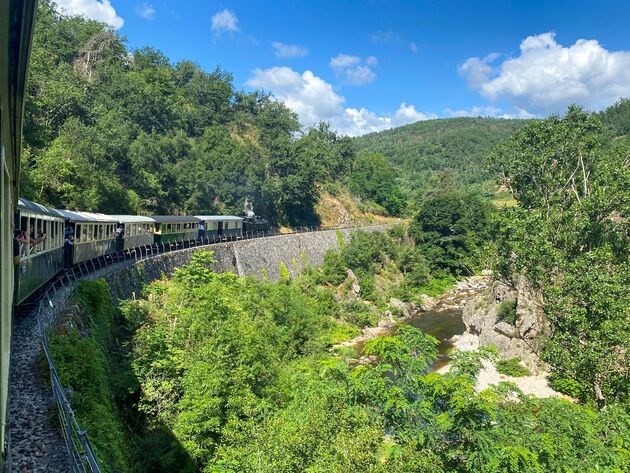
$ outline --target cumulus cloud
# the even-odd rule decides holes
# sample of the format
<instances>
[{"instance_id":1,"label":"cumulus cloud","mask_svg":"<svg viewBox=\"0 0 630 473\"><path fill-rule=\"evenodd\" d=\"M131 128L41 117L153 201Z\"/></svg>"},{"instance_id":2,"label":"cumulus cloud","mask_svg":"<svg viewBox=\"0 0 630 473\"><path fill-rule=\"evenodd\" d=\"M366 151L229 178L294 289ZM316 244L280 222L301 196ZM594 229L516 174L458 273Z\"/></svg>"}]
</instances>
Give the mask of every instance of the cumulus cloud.
<instances>
[{"instance_id":1,"label":"cumulus cloud","mask_svg":"<svg viewBox=\"0 0 630 473\"><path fill-rule=\"evenodd\" d=\"M80 15L95 20L100 21L107 24L115 29L120 29L124 24L124 20L116 12L114 8L111 4L110 0L54 0L61 11L69 15Z\"/></svg>"},{"instance_id":2,"label":"cumulus cloud","mask_svg":"<svg viewBox=\"0 0 630 473\"><path fill-rule=\"evenodd\" d=\"M272 45L275 55L279 58L283 58L288 59L292 58L303 57L308 54L308 49L304 47L297 45L286 44L281 42L273 42Z\"/></svg>"},{"instance_id":3,"label":"cumulus cloud","mask_svg":"<svg viewBox=\"0 0 630 473\"><path fill-rule=\"evenodd\" d=\"M482 59L475 57L469 59L458 69L472 88L491 100L505 99L525 113L545 114L552 112L561 112L572 103L577 103L589 109L598 110L610 105L622 97L630 96L630 51L608 51L596 40L578 39L573 45L566 47L557 42L554 33L545 33L528 37L521 42L519 56L508 58L498 65L494 65L498 56L493 54Z\"/></svg>"},{"instance_id":4,"label":"cumulus cloud","mask_svg":"<svg viewBox=\"0 0 630 473\"><path fill-rule=\"evenodd\" d=\"M152 5L147 3L142 3L144 4L138 5L136 6L135 11L139 16L143 18L148 20L152 20L154 18L155 14L155 9Z\"/></svg>"},{"instance_id":5,"label":"cumulus cloud","mask_svg":"<svg viewBox=\"0 0 630 473\"><path fill-rule=\"evenodd\" d=\"M240 31L238 23L238 19L235 14L235 13L228 9L221 10L223 11L218 12L212 16L211 20L212 26L212 30L215 35L219 36L224 33L236 33Z\"/></svg>"},{"instance_id":6,"label":"cumulus cloud","mask_svg":"<svg viewBox=\"0 0 630 473\"><path fill-rule=\"evenodd\" d=\"M329 64L339 79L350 85L363 85L375 81L376 75L372 68L378 64L377 57L370 56L364 60L357 56L340 53L338 56L331 58Z\"/></svg>"},{"instance_id":7,"label":"cumulus cloud","mask_svg":"<svg viewBox=\"0 0 630 473\"><path fill-rule=\"evenodd\" d=\"M520 107L514 107L513 112L504 112L503 109L489 105L485 106L474 106L469 109L463 109L455 110L448 108L444 111L451 117L490 117L512 119L529 119L534 118L537 116Z\"/></svg>"},{"instance_id":8,"label":"cumulus cloud","mask_svg":"<svg viewBox=\"0 0 630 473\"><path fill-rule=\"evenodd\" d=\"M377 114L365 108L344 108L345 98L334 91L333 86L308 70L301 74L289 67L275 67L267 69L256 69L246 84L250 87L268 90L278 99L282 101L291 109L297 113L303 125L311 125L323 121L330 122L334 129L343 134L355 136L390 128L421 120L438 117L434 114L424 113L416 110L414 106L403 102L397 110L390 114ZM357 64L348 58L339 60L345 63Z\"/></svg>"}]
</instances>

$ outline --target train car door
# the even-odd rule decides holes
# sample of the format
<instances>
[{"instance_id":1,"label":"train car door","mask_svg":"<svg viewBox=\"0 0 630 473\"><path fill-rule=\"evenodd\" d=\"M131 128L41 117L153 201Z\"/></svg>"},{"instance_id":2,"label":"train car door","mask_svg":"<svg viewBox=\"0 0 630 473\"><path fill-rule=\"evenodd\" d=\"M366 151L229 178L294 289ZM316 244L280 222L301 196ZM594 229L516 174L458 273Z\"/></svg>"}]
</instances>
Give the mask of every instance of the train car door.
<instances>
[{"instance_id":1,"label":"train car door","mask_svg":"<svg viewBox=\"0 0 630 473\"><path fill-rule=\"evenodd\" d=\"M219 236L223 235L223 226L224 222L220 221L218 223L217 232Z\"/></svg>"}]
</instances>

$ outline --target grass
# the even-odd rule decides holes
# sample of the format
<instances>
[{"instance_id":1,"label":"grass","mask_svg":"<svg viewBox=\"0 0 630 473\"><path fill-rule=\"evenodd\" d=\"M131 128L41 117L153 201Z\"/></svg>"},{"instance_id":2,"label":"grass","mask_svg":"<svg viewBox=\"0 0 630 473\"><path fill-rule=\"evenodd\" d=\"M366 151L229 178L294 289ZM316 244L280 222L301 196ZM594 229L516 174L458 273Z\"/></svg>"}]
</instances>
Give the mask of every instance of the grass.
<instances>
[{"instance_id":1,"label":"grass","mask_svg":"<svg viewBox=\"0 0 630 473\"><path fill-rule=\"evenodd\" d=\"M516 309L517 306L516 301L510 300L506 300L501 302L498 308L497 313L497 318L501 321L505 322L511 325L515 325L517 316Z\"/></svg>"},{"instance_id":2,"label":"grass","mask_svg":"<svg viewBox=\"0 0 630 473\"><path fill-rule=\"evenodd\" d=\"M492 197L491 201L495 206L500 208L503 207L516 207L518 204L510 192L498 192Z\"/></svg>"},{"instance_id":3,"label":"grass","mask_svg":"<svg viewBox=\"0 0 630 473\"><path fill-rule=\"evenodd\" d=\"M529 370L521 364L520 358L511 358L498 361L495 365L499 373L505 375L515 377L529 376L531 374Z\"/></svg>"}]
</instances>

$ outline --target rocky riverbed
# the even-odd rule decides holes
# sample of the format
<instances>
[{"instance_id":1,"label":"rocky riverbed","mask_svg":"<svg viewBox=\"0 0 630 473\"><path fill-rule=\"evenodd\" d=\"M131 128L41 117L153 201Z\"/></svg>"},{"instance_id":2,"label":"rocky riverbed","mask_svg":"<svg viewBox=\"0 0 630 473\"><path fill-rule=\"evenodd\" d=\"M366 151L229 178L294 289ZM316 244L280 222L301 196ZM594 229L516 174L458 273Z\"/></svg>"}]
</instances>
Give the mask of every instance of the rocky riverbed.
<instances>
[{"instance_id":1,"label":"rocky riverbed","mask_svg":"<svg viewBox=\"0 0 630 473\"><path fill-rule=\"evenodd\" d=\"M386 312L384 317L380 320L377 326L364 328L359 336L338 345L355 348L360 354L365 343L369 340L392 333L396 326L400 324L409 324L420 328L427 333L441 340L439 357L434 368L437 369L447 361L446 352L452 347L450 340L453 335L464 333L465 327L461 321L461 314L463 309L470 300L488 288L492 280L487 276L472 276L459 282L450 290L435 298L423 295L421 304L405 302L392 298L389 302L392 310L402 314L399 318L395 318L390 311ZM370 357L361 356L355 363L364 364L372 361Z\"/></svg>"},{"instance_id":2,"label":"rocky riverbed","mask_svg":"<svg viewBox=\"0 0 630 473\"><path fill-rule=\"evenodd\" d=\"M543 300L522 280L513 288L494 280L490 275L470 277L457 283L455 287L436 298L424 296L422 304L405 303L396 299L390 300L390 306L403 315L397 320L388 312L377 326L364 328L359 336L340 345L355 348L359 354L367 340L392 333L398 324L410 324L438 338L440 342L438 358L432 368L439 373L446 373L449 369L447 352L452 349L463 350L477 350L480 346L492 344L498 347L502 358L519 357L532 372L531 376L513 377L500 374L492 362L484 361L482 369L477 378L476 390L480 391L504 381L512 382L526 394L542 397L571 398L554 390L549 386L547 368L533 350L545 328L541 309ZM500 303L513 299L516 303L516 319L513 326L497 319L497 314ZM353 364L365 364L374 361L373 357L360 356Z\"/></svg>"}]
</instances>

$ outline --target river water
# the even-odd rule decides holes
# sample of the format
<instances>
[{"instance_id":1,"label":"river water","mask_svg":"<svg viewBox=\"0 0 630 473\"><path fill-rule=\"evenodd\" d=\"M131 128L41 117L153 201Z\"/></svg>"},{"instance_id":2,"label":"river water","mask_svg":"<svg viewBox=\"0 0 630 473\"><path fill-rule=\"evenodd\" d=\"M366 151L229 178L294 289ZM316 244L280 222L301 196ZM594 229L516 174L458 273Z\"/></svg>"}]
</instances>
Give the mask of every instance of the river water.
<instances>
[{"instance_id":1,"label":"river water","mask_svg":"<svg viewBox=\"0 0 630 473\"><path fill-rule=\"evenodd\" d=\"M454 347L450 340L455 335L462 335L465 331L465 326L462 319L462 308L458 307L446 307L438 310L424 311L419 312L404 323L420 329L425 333L430 335L439 340L437 359L431 367L429 371L437 371L449 362L448 351ZM352 344L352 347L360 354L362 353L366 340L362 340ZM395 327L387 331L390 332L395 331Z\"/></svg>"},{"instance_id":2,"label":"river water","mask_svg":"<svg viewBox=\"0 0 630 473\"><path fill-rule=\"evenodd\" d=\"M440 343L438 346L438 356L430 370L435 371L446 365L449 361L447 352L454 347L450 340L455 335L459 335L463 334L465 330L465 326L462 320L462 308L449 308L444 310L420 312L407 322L407 324L420 329L424 332L438 339Z\"/></svg>"}]
</instances>

